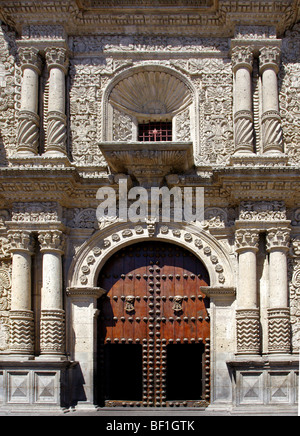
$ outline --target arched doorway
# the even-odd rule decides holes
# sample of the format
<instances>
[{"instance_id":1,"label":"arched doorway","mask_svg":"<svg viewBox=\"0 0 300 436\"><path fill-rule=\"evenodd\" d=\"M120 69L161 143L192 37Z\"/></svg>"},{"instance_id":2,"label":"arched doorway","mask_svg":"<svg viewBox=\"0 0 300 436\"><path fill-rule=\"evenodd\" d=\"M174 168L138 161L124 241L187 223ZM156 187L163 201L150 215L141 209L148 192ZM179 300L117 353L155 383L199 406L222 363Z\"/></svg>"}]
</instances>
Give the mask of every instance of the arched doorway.
<instances>
[{"instance_id":1,"label":"arched doorway","mask_svg":"<svg viewBox=\"0 0 300 436\"><path fill-rule=\"evenodd\" d=\"M209 276L203 264L190 252L182 247L168 243L147 241L128 246L113 255L104 266L99 275L98 286L106 290L107 294L98 301L99 316L98 320L97 399L98 405L109 406L123 405L151 407L158 406L204 406L209 403L210 387L210 324L208 312L209 300L201 291L199 287L209 285Z\"/></svg>"}]
</instances>

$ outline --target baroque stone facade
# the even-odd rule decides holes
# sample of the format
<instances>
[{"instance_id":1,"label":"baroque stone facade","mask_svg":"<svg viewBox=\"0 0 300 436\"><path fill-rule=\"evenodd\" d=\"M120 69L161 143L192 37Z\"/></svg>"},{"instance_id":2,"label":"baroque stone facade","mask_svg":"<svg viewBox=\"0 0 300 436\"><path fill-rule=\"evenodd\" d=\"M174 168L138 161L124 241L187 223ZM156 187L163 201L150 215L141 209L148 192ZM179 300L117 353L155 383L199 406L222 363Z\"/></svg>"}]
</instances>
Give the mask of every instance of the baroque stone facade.
<instances>
[{"instance_id":1,"label":"baroque stone facade","mask_svg":"<svg viewBox=\"0 0 300 436\"><path fill-rule=\"evenodd\" d=\"M98 279L108 259L122 248L148 240L180 245L196 256L208 272L210 283L201 289L210 301L209 314L211 336L206 367L208 410L215 412L296 413L299 371L300 333L300 156L299 152L300 132L299 79L300 17L299 1L293 0L253 1L209 0L111 0L104 2L86 0L0 1L0 411L53 410L96 407L97 326L101 315L97 302L104 295ZM139 223L123 222L118 216L102 217L97 214L97 192L100 187L118 189L119 180L125 178L129 187L204 188L204 221L167 223L148 220ZM141 123L167 123L171 125L172 141L141 142L138 135ZM131 292L123 299L129 315L135 310ZM175 297L173 304L180 317L183 298Z\"/></svg>"}]
</instances>

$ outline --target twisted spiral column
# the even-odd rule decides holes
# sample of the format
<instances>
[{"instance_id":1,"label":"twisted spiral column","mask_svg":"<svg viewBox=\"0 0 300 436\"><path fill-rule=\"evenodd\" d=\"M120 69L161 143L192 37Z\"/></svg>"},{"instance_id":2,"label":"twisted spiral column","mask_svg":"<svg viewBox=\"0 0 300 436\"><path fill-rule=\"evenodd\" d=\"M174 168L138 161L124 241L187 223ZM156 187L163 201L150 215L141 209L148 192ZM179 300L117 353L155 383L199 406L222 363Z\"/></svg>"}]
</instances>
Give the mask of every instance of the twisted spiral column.
<instances>
[{"instance_id":1,"label":"twisted spiral column","mask_svg":"<svg viewBox=\"0 0 300 436\"><path fill-rule=\"evenodd\" d=\"M18 154L32 155L36 155L38 151L39 139L39 124L40 122L38 114L38 96L39 76L41 72L41 60L39 54L39 50L33 47L19 48L19 58L21 62L21 68L23 73L21 91L21 106L19 114L19 119L17 137L17 150Z\"/></svg>"},{"instance_id":2,"label":"twisted spiral column","mask_svg":"<svg viewBox=\"0 0 300 436\"><path fill-rule=\"evenodd\" d=\"M238 264L239 264L238 283L237 306L236 314L237 336L237 350L238 354L259 354L261 348L260 333L260 319L257 294L257 261L256 257L258 250L259 235L257 231L248 229L238 229L236 232L236 251L239 255Z\"/></svg>"},{"instance_id":3,"label":"twisted spiral column","mask_svg":"<svg viewBox=\"0 0 300 436\"><path fill-rule=\"evenodd\" d=\"M57 156L66 155L66 141L67 133L66 126L65 103L65 76L67 72L68 63L66 50L62 48L51 47L46 49L46 60L49 73L49 96L47 122L47 138L46 155L53 155Z\"/></svg>"},{"instance_id":4,"label":"twisted spiral column","mask_svg":"<svg viewBox=\"0 0 300 436\"><path fill-rule=\"evenodd\" d=\"M260 63L260 73L262 76L262 128L263 150L264 153L283 153L283 143L281 123L281 119L279 111L278 81L277 76L279 70L280 56L280 47L263 47L260 51L260 55L259 59Z\"/></svg>"},{"instance_id":5,"label":"twisted spiral column","mask_svg":"<svg viewBox=\"0 0 300 436\"><path fill-rule=\"evenodd\" d=\"M234 113L235 135L235 154L253 153L254 141L253 113L252 104L252 93L251 76L253 65L253 55L251 47L239 47L234 48L232 51L232 61L233 71L235 75Z\"/></svg>"},{"instance_id":6,"label":"twisted spiral column","mask_svg":"<svg viewBox=\"0 0 300 436\"><path fill-rule=\"evenodd\" d=\"M286 228L274 228L268 230L267 237L267 249L269 253L269 294L268 325L268 353L290 353L291 342L290 327L290 312L288 306L288 282L287 259L287 253L289 249L290 229Z\"/></svg>"}]
</instances>

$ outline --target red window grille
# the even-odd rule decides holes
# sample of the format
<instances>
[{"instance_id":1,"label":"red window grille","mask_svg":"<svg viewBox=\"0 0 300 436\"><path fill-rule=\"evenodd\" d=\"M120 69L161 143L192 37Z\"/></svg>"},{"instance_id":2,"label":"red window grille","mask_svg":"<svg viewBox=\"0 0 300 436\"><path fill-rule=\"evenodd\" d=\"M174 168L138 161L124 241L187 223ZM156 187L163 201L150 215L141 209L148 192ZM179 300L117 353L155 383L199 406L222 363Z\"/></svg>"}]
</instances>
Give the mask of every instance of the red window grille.
<instances>
[{"instance_id":1,"label":"red window grille","mask_svg":"<svg viewBox=\"0 0 300 436\"><path fill-rule=\"evenodd\" d=\"M139 124L138 140L143 142L148 141L172 141L172 122L150 122L148 123Z\"/></svg>"}]
</instances>

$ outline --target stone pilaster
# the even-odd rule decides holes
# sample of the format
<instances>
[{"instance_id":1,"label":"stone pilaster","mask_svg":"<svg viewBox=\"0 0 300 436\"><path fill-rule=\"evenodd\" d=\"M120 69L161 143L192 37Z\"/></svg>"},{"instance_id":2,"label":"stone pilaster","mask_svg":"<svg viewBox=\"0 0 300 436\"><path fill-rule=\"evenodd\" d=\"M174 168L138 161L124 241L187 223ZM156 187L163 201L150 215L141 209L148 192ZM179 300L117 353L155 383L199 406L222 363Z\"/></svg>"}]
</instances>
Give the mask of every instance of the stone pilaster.
<instances>
[{"instance_id":1,"label":"stone pilaster","mask_svg":"<svg viewBox=\"0 0 300 436\"><path fill-rule=\"evenodd\" d=\"M65 313L63 309L62 282L62 261L61 257L63 253L63 234L59 231L40 231L38 237L43 257L43 283L41 297L41 313L40 336L40 347L41 355L45 356L63 356L65 351Z\"/></svg>"},{"instance_id":2,"label":"stone pilaster","mask_svg":"<svg viewBox=\"0 0 300 436\"><path fill-rule=\"evenodd\" d=\"M68 62L66 48L51 47L46 49L46 60L49 73L49 96L47 120L47 140L46 155L62 156L66 155L66 140L67 134L66 125L65 102L65 76L67 72Z\"/></svg>"},{"instance_id":3,"label":"stone pilaster","mask_svg":"<svg viewBox=\"0 0 300 436\"><path fill-rule=\"evenodd\" d=\"M281 119L279 111L279 104L278 81L277 75L279 70L280 60L280 54L281 52L279 47L263 47L260 51L259 61L260 63L260 73L262 77L262 128L263 150L264 153L279 153L283 152L283 143L281 123Z\"/></svg>"},{"instance_id":4,"label":"stone pilaster","mask_svg":"<svg viewBox=\"0 0 300 436\"><path fill-rule=\"evenodd\" d=\"M19 116L17 142L17 148L18 154L27 155L36 155L38 151L39 139L39 128L40 120L38 114L38 104L39 76L41 72L41 61L38 49L31 47L19 48L19 57L21 64L22 74L23 72L21 91L21 106Z\"/></svg>"},{"instance_id":5,"label":"stone pilaster","mask_svg":"<svg viewBox=\"0 0 300 436\"><path fill-rule=\"evenodd\" d=\"M268 353L289 353L291 345L290 328L290 312L288 306L288 283L287 260L287 253L289 249L290 233L290 229L286 228L273 228L268 230L267 235L267 249L269 253L269 298L268 321Z\"/></svg>"},{"instance_id":6,"label":"stone pilaster","mask_svg":"<svg viewBox=\"0 0 300 436\"><path fill-rule=\"evenodd\" d=\"M236 233L236 250L239 255L239 269L236 318L237 328L237 352L240 354L258 354L261 348L260 333L260 320L257 293L257 262L256 257L258 249L259 236L258 231L246 229L238 229Z\"/></svg>"},{"instance_id":7,"label":"stone pilaster","mask_svg":"<svg viewBox=\"0 0 300 436\"><path fill-rule=\"evenodd\" d=\"M8 234L11 246L10 250L12 254L12 279L11 300L10 323L10 349L11 353L26 356L34 354L34 315L32 309L31 282L31 268L32 242L30 233L26 231L10 231Z\"/></svg>"},{"instance_id":8,"label":"stone pilaster","mask_svg":"<svg viewBox=\"0 0 300 436\"><path fill-rule=\"evenodd\" d=\"M235 137L235 150L237 154L246 153L253 153L254 139L253 119L252 98L252 81L251 76L253 65L253 55L251 47L236 46L232 51L232 59L233 71L235 75L234 111Z\"/></svg>"}]
</instances>

